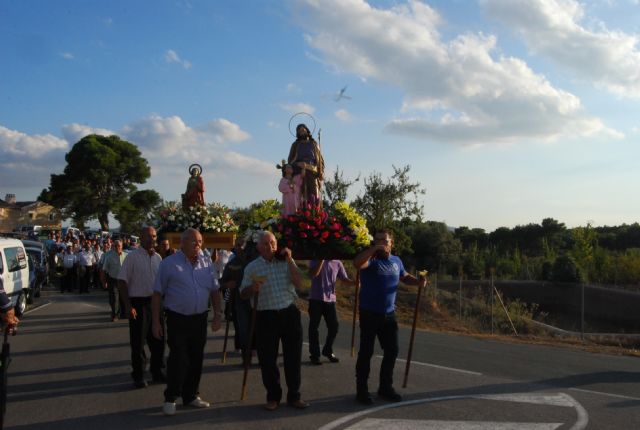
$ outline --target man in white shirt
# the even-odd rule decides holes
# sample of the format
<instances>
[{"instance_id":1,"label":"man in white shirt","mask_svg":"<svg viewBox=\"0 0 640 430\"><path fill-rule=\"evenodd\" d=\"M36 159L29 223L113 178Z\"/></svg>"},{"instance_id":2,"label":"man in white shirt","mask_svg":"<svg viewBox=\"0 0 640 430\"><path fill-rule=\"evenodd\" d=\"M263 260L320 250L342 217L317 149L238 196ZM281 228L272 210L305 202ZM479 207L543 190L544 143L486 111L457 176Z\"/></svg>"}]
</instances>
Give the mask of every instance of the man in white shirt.
<instances>
[{"instance_id":1,"label":"man in white shirt","mask_svg":"<svg viewBox=\"0 0 640 430\"><path fill-rule=\"evenodd\" d=\"M77 257L79 269L80 284L79 293L88 293L93 271L93 266L95 262L95 258L93 252L90 248L89 242L85 242L84 247L77 253Z\"/></svg>"},{"instance_id":2,"label":"man in white shirt","mask_svg":"<svg viewBox=\"0 0 640 430\"><path fill-rule=\"evenodd\" d=\"M162 371L164 364L164 340L155 338L152 334L151 326L152 322L151 305L151 298L156 275L162 258L154 249L157 235L154 227L147 227L142 230L141 237L141 246L129 252L123 262L118 275L118 287L122 303L125 308L125 314L129 319L129 325L132 366L133 370L131 374L136 388L143 388L147 386L144 374L146 356L144 350L145 342L148 346L151 354L150 369L154 382L166 382L166 378Z\"/></svg>"}]
</instances>

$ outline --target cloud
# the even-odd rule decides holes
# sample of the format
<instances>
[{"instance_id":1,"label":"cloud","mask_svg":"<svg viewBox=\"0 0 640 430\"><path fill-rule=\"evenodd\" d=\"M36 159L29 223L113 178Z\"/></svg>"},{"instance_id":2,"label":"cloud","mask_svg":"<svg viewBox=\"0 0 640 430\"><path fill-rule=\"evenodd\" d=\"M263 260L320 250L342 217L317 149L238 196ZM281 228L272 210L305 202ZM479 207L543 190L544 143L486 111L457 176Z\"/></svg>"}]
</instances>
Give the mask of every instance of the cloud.
<instances>
[{"instance_id":1,"label":"cloud","mask_svg":"<svg viewBox=\"0 0 640 430\"><path fill-rule=\"evenodd\" d=\"M297 94L301 93L301 89L297 84L293 83L288 83L286 87L286 92L289 93Z\"/></svg>"},{"instance_id":2,"label":"cloud","mask_svg":"<svg viewBox=\"0 0 640 430\"><path fill-rule=\"evenodd\" d=\"M72 60L75 58L73 54L68 52L62 52L58 55L62 58L66 60Z\"/></svg>"},{"instance_id":3,"label":"cloud","mask_svg":"<svg viewBox=\"0 0 640 430\"><path fill-rule=\"evenodd\" d=\"M62 133L67 142L73 145L84 137L91 134L95 134L105 136L117 135L118 133L107 129L91 127L87 125L83 125L75 123L73 124L67 124L62 127Z\"/></svg>"},{"instance_id":4,"label":"cloud","mask_svg":"<svg viewBox=\"0 0 640 430\"><path fill-rule=\"evenodd\" d=\"M217 118L196 126L191 126L178 116L163 117L153 114L152 116L131 122L116 131L74 123L62 126L63 139L52 135L30 135L0 126L0 183L4 187L30 189L32 195L49 186L49 174L62 172L65 166L64 156L77 141L89 134L116 135L136 145L149 162L153 172L152 183L163 195L168 194L170 199L178 196L183 184L176 184L175 177L171 172L186 172L186 166L195 163L201 164L206 171L209 178L221 178L246 181L245 176L257 176L263 178L273 176L275 169L274 164L228 148L233 144L243 142L252 137L237 124L223 118Z\"/></svg>"},{"instance_id":5,"label":"cloud","mask_svg":"<svg viewBox=\"0 0 640 430\"><path fill-rule=\"evenodd\" d=\"M176 51L170 49L165 52L165 61L169 63L177 63L183 66L183 68L188 69L192 68L192 63L189 61L185 59L181 59L179 55L178 55Z\"/></svg>"},{"instance_id":6,"label":"cloud","mask_svg":"<svg viewBox=\"0 0 640 430\"><path fill-rule=\"evenodd\" d=\"M544 76L537 74L521 59L496 55L497 38L491 35L464 33L444 42L438 30L444 21L436 10L418 1L412 1L387 9L374 8L362 0L298 0L303 21L315 23L305 36L306 42L318 53L323 62L340 72L354 74L366 79L374 79L397 86L405 92L401 114L387 125L386 131L428 140L465 144L516 142L530 139L541 140L594 135L598 133L619 136L617 132L607 129L601 121L586 114L579 98L568 92L554 87Z\"/></svg>"},{"instance_id":7,"label":"cloud","mask_svg":"<svg viewBox=\"0 0 640 430\"><path fill-rule=\"evenodd\" d=\"M50 134L38 135L29 135L0 125L0 184L6 192L14 192L31 187L36 187L35 193L30 193L28 197L17 196L19 200L31 199L38 192L48 184L49 176L52 172L52 167L64 163L64 154L69 146L67 141Z\"/></svg>"},{"instance_id":8,"label":"cloud","mask_svg":"<svg viewBox=\"0 0 640 430\"><path fill-rule=\"evenodd\" d=\"M315 108L311 105L306 103L284 103L279 106L285 111L293 114L301 112L312 114L315 112Z\"/></svg>"},{"instance_id":9,"label":"cloud","mask_svg":"<svg viewBox=\"0 0 640 430\"><path fill-rule=\"evenodd\" d=\"M353 118L351 114L345 109L340 109L335 112L335 117L344 122L347 122L352 121Z\"/></svg>"},{"instance_id":10,"label":"cloud","mask_svg":"<svg viewBox=\"0 0 640 430\"><path fill-rule=\"evenodd\" d=\"M638 35L607 29L603 23L598 23L598 30L592 30L580 24L586 15L583 6L575 0L481 0L480 3L488 15L514 30L520 35L533 53L549 58L557 65L575 76L621 96L640 97L640 52L638 48Z\"/></svg>"},{"instance_id":11,"label":"cloud","mask_svg":"<svg viewBox=\"0 0 640 430\"><path fill-rule=\"evenodd\" d=\"M0 127L0 159L5 160L11 159L16 160L23 158L42 159L52 152L64 150L68 149L68 142L50 134L42 135L28 135L24 133L1 126Z\"/></svg>"}]
</instances>

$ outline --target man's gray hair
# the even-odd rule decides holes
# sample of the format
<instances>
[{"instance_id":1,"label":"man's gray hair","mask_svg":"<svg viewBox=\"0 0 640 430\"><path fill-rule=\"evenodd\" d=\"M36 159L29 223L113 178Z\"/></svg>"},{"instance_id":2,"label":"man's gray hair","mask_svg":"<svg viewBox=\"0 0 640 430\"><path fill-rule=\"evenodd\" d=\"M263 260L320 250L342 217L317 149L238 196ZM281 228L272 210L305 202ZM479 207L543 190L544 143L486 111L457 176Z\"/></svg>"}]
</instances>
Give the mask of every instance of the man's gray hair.
<instances>
[{"instance_id":1,"label":"man's gray hair","mask_svg":"<svg viewBox=\"0 0 640 430\"><path fill-rule=\"evenodd\" d=\"M188 228L182 233L181 238L181 243L185 243L188 238L192 235L195 235L195 233L199 233L200 232L196 229L191 227L189 228Z\"/></svg>"},{"instance_id":2,"label":"man's gray hair","mask_svg":"<svg viewBox=\"0 0 640 430\"><path fill-rule=\"evenodd\" d=\"M267 230L263 230L263 231L258 232L258 243L260 243L263 239L264 238L268 236L274 236L273 233Z\"/></svg>"}]
</instances>

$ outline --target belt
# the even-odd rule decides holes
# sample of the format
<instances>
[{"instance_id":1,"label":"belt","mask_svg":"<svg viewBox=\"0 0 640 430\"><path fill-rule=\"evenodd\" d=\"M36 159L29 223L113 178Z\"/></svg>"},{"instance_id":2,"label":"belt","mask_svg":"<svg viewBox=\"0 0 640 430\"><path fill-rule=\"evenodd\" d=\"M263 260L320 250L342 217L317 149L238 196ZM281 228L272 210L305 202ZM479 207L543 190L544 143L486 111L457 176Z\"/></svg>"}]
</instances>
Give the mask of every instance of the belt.
<instances>
[{"instance_id":1,"label":"belt","mask_svg":"<svg viewBox=\"0 0 640 430\"><path fill-rule=\"evenodd\" d=\"M189 315L185 315L178 312L173 311L167 308L164 309L166 315L168 316L172 316L185 319L198 319L209 316L208 315L208 311L206 311L202 313Z\"/></svg>"},{"instance_id":2,"label":"belt","mask_svg":"<svg viewBox=\"0 0 640 430\"><path fill-rule=\"evenodd\" d=\"M294 302L288 306L284 308L276 310L260 310L256 312L263 313L269 313L282 314L287 312L293 309L297 309L297 308Z\"/></svg>"}]
</instances>

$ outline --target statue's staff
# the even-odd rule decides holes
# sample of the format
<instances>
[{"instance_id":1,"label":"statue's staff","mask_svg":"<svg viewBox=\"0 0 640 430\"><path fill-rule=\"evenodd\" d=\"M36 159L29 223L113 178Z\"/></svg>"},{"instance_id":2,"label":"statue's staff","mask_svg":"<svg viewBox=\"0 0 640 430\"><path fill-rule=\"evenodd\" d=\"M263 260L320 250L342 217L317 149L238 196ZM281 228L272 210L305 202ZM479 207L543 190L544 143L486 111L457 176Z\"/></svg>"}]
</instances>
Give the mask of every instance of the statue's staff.
<instances>
[{"instance_id":1,"label":"statue's staff","mask_svg":"<svg viewBox=\"0 0 640 430\"><path fill-rule=\"evenodd\" d=\"M254 335L257 312L257 307L259 295L259 291L256 291L254 295L254 305L252 309L251 317L251 321L249 333L248 345L245 349L244 364L244 370L241 395L241 400L245 400L246 396L246 390L248 374L249 369L251 362L251 347Z\"/></svg>"},{"instance_id":2,"label":"statue's staff","mask_svg":"<svg viewBox=\"0 0 640 430\"><path fill-rule=\"evenodd\" d=\"M403 388L406 388L408 380L409 371L412 357L412 353L419 310L421 299L422 292L423 288L420 281L418 284L418 292L415 305L413 321L408 353L407 358L404 377ZM425 270L421 270L423 271L418 272L419 278L426 279L428 272ZM426 282L425 285L426 288Z\"/></svg>"}]
</instances>

